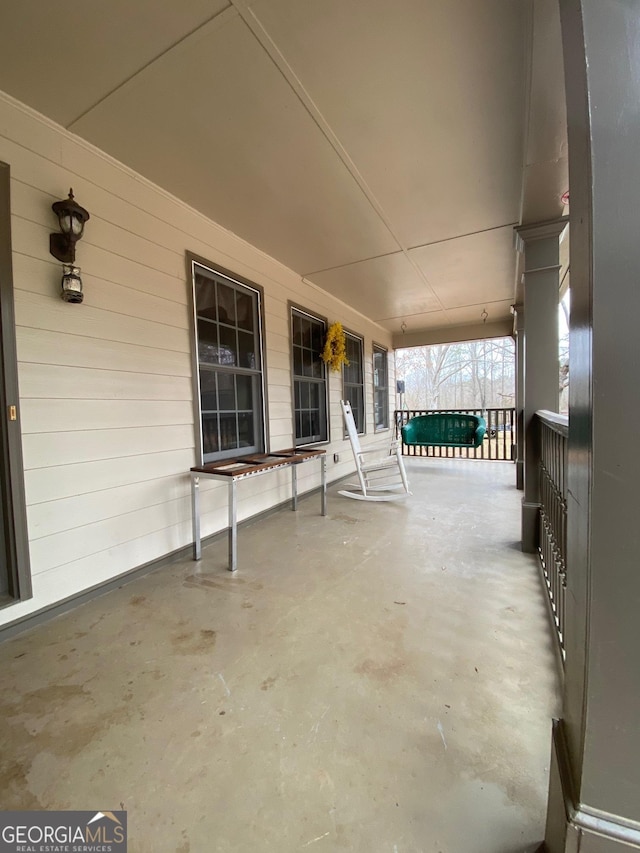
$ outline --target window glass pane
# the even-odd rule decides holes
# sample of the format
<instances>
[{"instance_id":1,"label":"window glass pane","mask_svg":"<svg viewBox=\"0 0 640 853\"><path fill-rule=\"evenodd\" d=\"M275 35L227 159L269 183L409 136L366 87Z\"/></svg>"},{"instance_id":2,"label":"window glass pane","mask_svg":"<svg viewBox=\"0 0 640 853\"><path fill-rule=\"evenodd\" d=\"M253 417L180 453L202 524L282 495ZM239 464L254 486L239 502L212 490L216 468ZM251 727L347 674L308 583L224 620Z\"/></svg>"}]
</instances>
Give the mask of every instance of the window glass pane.
<instances>
[{"instance_id":1,"label":"window glass pane","mask_svg":"<svg viewBox=\"0 0 640 853\"><path fill-rule=\"evenodd\" d=\"M311 430L311 421L310 414L304 410L302 413L302 434L308 437L312 435Z\"/></svg>"},{"instance_id":2,"label":"window glass pane","mask_svg":"<svg viewBox=\"0 0 640 853\"><path fill-rule=\"evenodd\" d=\"M196 273L195 278L195 296L196 312L199 317L207 318L213 320L217 320L217 314L215 292L215 282L208 278L200 274Z\"/></svg>"},{"instance_id":3,"label":"window glass pane","mask_svg":"<svg viewBox=\"0 0 640 853\"><path fill-rule=\"evenodd\" d=\"M324 341L325 335L324 324L320 323L316 323L313 325L312 338L312 347L316 359L318 359L324 348Z\"/></svg>"},{"instance_id":4,"label":"window glass pane","mask_svg":"<svg viewBox=\"0 0 640 853\"><path fill-rule=\"evenodd\" d=\"M201 380L200 384L201 390L201 407L203 411L213 411L217 410L216 375L212 370L201 369Z\"/></svg>"},{"instance_id":5,"label":"window glass pane","mask_svg":"<svg viewBox=\"0 0 640 853\"><path fill-rule=\"evenodd\" d=\"M293 342L295 346L302 346L302 319L299 314L294 313L292 321L293 337Z\"/></svg>"},{"instance_id":6,"label":"window glass pane","mask_svg":"<svg viewBox=\"0 0 640 853\"><path fill-rule=\"evenodd\" d=\"M239 366L251 369L257 369L258 366L255 349L255 337L252 333L248 333L243 331L238 331L238 340Z\"/></svg>"},{"instance_id":7,"label":"window glass pane","mask_svg":"<svg viewBox=\"0 0 640 853\"><path fill-rule=\"evenodd\" d=\"M380 385L381 376L382 360L382 353L375 351L373 357L374 381L374 386L377 387Z\"/></svg>"},{"instance_id":8,"label":"window glass pane","mask_svg":"<svg viewBox=\"0 0 640 853\"><path fill-rule=\"evenodd\" d=\"M211 364L215 364L219 363L218 339L217 334L217 326L213 323L202 320L198 320L197 324L198 342L198 357L201 362Z\"/></svg>"},{"instance_id":9,"label":"window glass pane","mask_svg":"<svg viewBox=\"0 0 640 853\"><path fill-rule=\"evenodd\" d=\"M307 318L302 318L302 345L307 348L310 348L311 344L311 328L312 330L311 321Z\"/></svg>"},{"instance_id":10,"label":"window glass pane","mask_svg":"<svg viewBox=\"0 0 640 853\"><path fill-rule=\"evenodd\" d=\"M221 411L235 411L236 407L235 386L234 375L227 373L220 373L218 376L218 387L219 407Z\"/></svg>"},{"instance_id":11,"label":"window glass pane","mask_svg":"<svg viewBox=\"0 0 640 853\"><path fill-rule=\"evenodd\" d=\"M320 416L318 411L314 411L310 413L310 435L315 436L319 434L320 428Z\"/></svg>"},{"instance_id":12,"label":"window glass pane","mask_svg":"<svg viewBox=\"0 0 640 853\"><path fill-rule=\"evenodd\" d=\"M254 434L254 419L252 413L240 413L238 416L238 447L243 448L253 446L255 441Z\"/></svg>"},{"instance_id":13,"label":"window glass pane","mask_svg":"<svg viewBox=\"0 0 640 853\"><path fill-rule=\"evenodd\" d=\"M232 414L220 414L220 450L223 451L234 449L238 447L236 415L235 413Z\"/></svg>"},{"instance_id":14,"label":"window glass pane","mask_svg":"<svg viewBox=\"0 0 640 853\"><path fill-rule=\"evenodd\" d=\"M313 358L312 353L310 349L304 349L303 352L303 371L304 375L310 377L314 375Z\"/></svg>"},{"instance_id":15,"label":"window glass pane","mask_svg":"<svg viewBox=\"0 0 640 853\"><path fill-rule=\"evenodd\" d=\"M236 326L235 298L235 293L234 289L222 283L218 282L217 287L218 315L219 321L226 324Z\"/></svg>"},{"instance_id":16,"label":"window glass pane","mask_svg":"<svg viewBox=\"0 0 640 853\"><path fill-rule=\"evenodd\" d=\"M241 375L236 376L237 400L238 411L247 410L253 411L253 392L252 394L253 379L251 376Z\"/></svg>"},{"instance_id":17,"label":"window glass pane","mask_svg":"<svg viewBox=\"0 0 640 853\"><path fill-rule=\"evenodd\" d=\"M363 402L362 389L353 386L352 390L351 403L358 432L361 432L363 428Z\"/></svg>"},{"instance_id":18,"label":"window glass pane","mask_svg":"<svg viewBox=\"0 0 640 853\"><path fill-rule=\"evenodd\" d=\"M293 352L294 370L294 374L298 376L302 375L303 369L303 357L302 355L303 351L299 347L295 346Z\"/></svg>"},{"instance_id":19,"label":"window glass pane","mask_svg":"<svg viewBox=\"0 0 640 853\"><path fill-rule=\"evenodd\" d=\"M235 329L230 328L220 325L219 330L220 337L219 358L220 364L232 366L237 364L237 352L236 333Z\"/></svg>"},{"instance_id":20,"label":"window glass pane","mask_svg":"<svg viewBox=\"0 0 640 853\"><path fill-rule=\"evenodd\" d=\"M253 300L250 294L236 291L236 304L237 324L239 328L252 332L254 328L254 319Z\"/></svg>"},{"instance_id":21,"label":"window glass pane","mask_svg":"<svg viewBox=\"0 0 640 853\"><path fill-rule=\"evenodd\" d=\"M219 450L218 433L218 415L205 414L202 418L203 444L203 452L206 454L214 453Z\"/></svg>"},{"instance_id":22,"label":"window glass pane","mask_svg":"<svg viewBox=\"0 0 640 853\"><path fill-rule=\"evenodd\" d=\"M319 379L323 377L323 363L317 355L312 362L312 370L311 375L315 378Z\"/></svg>"}]
</instances>

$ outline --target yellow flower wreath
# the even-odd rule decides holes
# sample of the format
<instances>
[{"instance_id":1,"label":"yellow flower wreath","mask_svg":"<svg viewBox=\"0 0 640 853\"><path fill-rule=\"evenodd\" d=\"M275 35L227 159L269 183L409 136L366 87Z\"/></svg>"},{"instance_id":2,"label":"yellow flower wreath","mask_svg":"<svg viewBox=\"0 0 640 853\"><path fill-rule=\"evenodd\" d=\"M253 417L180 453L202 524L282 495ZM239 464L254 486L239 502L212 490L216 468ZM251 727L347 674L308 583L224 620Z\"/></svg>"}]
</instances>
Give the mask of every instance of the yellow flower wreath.
<instances>
[{"instance_id":1,"label":"yellow flower wreath","mask_svg":"<svg viewBox=\"0 0 640 853\"><path fill-rule=\"evenodd\" d=\"M332 371L339 371L343 363L348 366L349 362L346 356L346 343L345 334L340 322L335 322L328 329L324 347L321 357L325 364L328 364Z\"/></svg>"}]
</instances>

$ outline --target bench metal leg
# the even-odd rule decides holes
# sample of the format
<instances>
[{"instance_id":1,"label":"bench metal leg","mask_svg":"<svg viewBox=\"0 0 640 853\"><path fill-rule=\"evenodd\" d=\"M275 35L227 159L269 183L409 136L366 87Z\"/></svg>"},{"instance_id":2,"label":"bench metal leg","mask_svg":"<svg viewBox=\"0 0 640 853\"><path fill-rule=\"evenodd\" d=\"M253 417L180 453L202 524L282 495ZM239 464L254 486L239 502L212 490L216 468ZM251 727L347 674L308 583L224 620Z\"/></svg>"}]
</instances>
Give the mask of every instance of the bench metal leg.
<instances>
[{"instance_id":1,"label":"bench metal leg","mask_svg":"<svg viewBox=\"0 0 640 853\"><path fill-rule=\"evenodd\" d=\"M192 516L193 559L197 561L201 559L201 542L200 527L199 486L200 478L192 475L191 480L191 494Z\"/></svg>"},{"instance_id":2,"label":"bench metal leg","mask_svg":"<svg viewBox=\"0 0 640 853\"><path fill-rule=\"evenodd\" d=\"M229 485L229 527L228 534L229 560L228 571L235 572L237 568L237 517L236 494L236 483L234 478L230 478Z\"/></svg>"},{"instance_id":3,"label":"bench metal leg","mask_svg":"<svg viewBox=\"0 0 640 853\"><path fill-rule=\"evenodd\" d=\"M327 516L327 488L326 465L326 456L324 455L320 458L321 464L321 512L322 516Z\"/></svg>"},{"instance_id":4,"label":"bench metal leg","mask_svg":"<svg viewBox=\"0 0 640 853\"><path fill-rule=\"evenodd\" d=\"M297 482L297 467L296 463L291 465L292 483L292 502L291 507L292 511L297 511L298 505Z\"/></svg>"}]
</instances>

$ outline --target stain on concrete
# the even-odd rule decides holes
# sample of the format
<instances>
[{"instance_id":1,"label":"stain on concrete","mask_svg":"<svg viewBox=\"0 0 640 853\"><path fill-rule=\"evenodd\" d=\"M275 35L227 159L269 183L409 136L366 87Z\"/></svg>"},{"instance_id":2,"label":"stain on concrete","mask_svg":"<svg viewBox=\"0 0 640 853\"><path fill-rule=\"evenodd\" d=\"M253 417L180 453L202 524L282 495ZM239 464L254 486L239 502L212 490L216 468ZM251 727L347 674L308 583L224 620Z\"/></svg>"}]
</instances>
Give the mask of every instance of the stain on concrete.
<instances>
[{"instance_id":1,"label":"stain on concrete","mask_svg":"<svg viewBox=\"0 0 640 853\"><path fill-rule=\"evenodd\" d=\"M132 606L139 606L148 600L145 595L135 595L130 599L129 604Z\"/></svg>"},{"instance_id":2,"label":"stain on concrete","mask_svg":"<svg viewBox=\"0 0 640 853\"><path fill-rule=\"evenodd\" d=\"M273 676L275 677L270 677L264 680L261 684L260 690L265 691L270 689L276 682L279 676Z\"/></svg>"},{"instance_id":3,"label":"stain on concrete","mask_svg":"<svg viewBox=\"0 0 640 853\"><path fill-rule=\"evenodd\" d=\"M51 684L29 691L17 691L11 694L4 693L0 699L0 717L4 722L0 743L0 777L3 781L3 808L37 809L52 808L51 803L44 801L30 790L30 775L34 763L47 756L67 762L79 758L91 744L110 734L114 727L129 721L132 715L129 706L123 704L117 693L109 693L104 698L95 696L85 686L76 684Z\"/></svg>"},{"instance_id":4,"label":"stain on concrete","mask_svg":"<svg viewBox=\"0 0 640 853\"><path fill-rule=\"evenodd\" d=\"M241 591L234 588L237 584L244 584L247 582L241 578L231 578L226 582L217 581L197 575L188 575L183 582L183 586L190 588L199 588L213 590L222 590L226 592L237 593Z\"/></svg>"},{"instance_id":5,"label":"stain on concrete","mask_svg":"<svg viewBox=\"0 0 640 853\"><path fill-rule=\"evenodd\" d=\"M195 655L212 651L215 646L217 637L215 630L207 629L202 629L198 631L182 631L174 634L170 637L174 653L185 655Z\"/></svg>"},{"instance_id":6,"label":"stain on concrete","mask_svg":"<svg viewBox=\"0 0 640 853\"><path fill-rule=\"evenodd\" d=\"M366 675L381 682L386 682L398 676L406 668L406 661L397 658L384 661L376 661L367 658L362 663L355 667L354 671L359 674Z\"/></svg>"}]
</instances>

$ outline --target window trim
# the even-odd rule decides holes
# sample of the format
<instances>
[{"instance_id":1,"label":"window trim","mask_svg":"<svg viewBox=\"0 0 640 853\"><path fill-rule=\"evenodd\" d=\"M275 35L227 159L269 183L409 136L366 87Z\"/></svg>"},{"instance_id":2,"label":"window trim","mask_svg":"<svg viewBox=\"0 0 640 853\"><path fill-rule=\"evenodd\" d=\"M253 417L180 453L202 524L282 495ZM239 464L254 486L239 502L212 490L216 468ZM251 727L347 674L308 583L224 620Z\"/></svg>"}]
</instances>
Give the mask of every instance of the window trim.
<instances>
[{"instance_id":1,"label":"window trim","mask_svg":"<svg viewBox=\"0 0 640 853\"><path fill-rule=\"evenodd\" d=\"M258 284L191 252L186 252L187 284L190 312L190 329L195 446L194 451L197 465L204 465L200 372L197 344L197 323L195 297L195 265L201 266L213 274L227 279L233 284L248 288L257 294L257 312L259 344L261 363L259 386L261 391L262 405L259 414L261 418L261 428L258 433L263 442L264 452L268 453L270 449L270 441L268 417L267 372L266 343L264 329L264 289ZM226 452L227 456L243 456L242 449ZM224 455L216 458L224 459Z\"/></svg>"},{"instance_id":2,"label":"window trim","mask_svg":"<svg viewBox=\"0 0 640 853\"><path fill-rule=\"evenodd\" d=\"M342 327L346 337L350 337L359 340L361 348L361 383L363 399L363 419L362 430L357 431L357 435L366 435L367 429L367 419L366 415L367 411L366 396L365 367L365 340L364 336L350 329ZM342 399L346 400L348 399L345 392L345 373L343 364L342 371ZM347 433L345 428L344 435L346 437Z\"/></svg>"},{"instance_id":3,"label":"window trim","mask_svg":"<svg viewBox=\"0 0 640 853\"><path fill-rule=\"evenodd\" d=\"M373 397L373 410L374 432L381 433L391 429L391 420L389 412L390 393L389 374L389 348L374 341L372 341L372 375ZM386 409L387 421L387 426L378 427L376 424L376 418L375 414L376 398L375 371L375 353L382 353L386 356L387 380L386 390L387 394L387 405Z\"/></svg>"},{"instance_id":4,"label":"window trim","mask_svg":"<svg viewBox=\"0 0 640 853\"><path fill-rule=\"evenodd\" d=\"M293 324L292 320L294 311L305 315L311 319L323 323L325 336L329 325L328 318L308 310L298 303L288 300L287 305L289 321L290 353L292 409L292 439L294 447L302 447L323 446L329 444L331 440L329 402L329 380L327 368L323 363L323 378L324 386L326 439L297 444L296 439L295 381L294 360Z\"/></svg>"}]
</instances>

